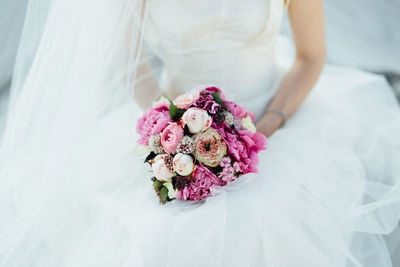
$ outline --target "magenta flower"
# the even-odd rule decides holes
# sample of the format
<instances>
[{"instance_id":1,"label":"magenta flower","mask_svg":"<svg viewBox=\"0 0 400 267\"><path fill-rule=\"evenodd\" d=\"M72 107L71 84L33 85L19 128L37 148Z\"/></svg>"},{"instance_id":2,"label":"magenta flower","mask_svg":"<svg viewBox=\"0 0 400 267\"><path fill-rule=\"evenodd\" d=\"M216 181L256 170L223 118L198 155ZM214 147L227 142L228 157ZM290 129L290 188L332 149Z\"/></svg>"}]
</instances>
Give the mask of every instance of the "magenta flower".
<instances>
[{"instance_id":1,"label":"magenta flower","mask_svg":"<svg viewBox=\"0 0 400 267\"><path fill-rule=\"evenodd\" d=\"M243 174L252 173L256 173L259 160L257 153L262 150L266 149L268 143L266 137L260 133L253 133L247 130L241 130L236 132L229 127L226 123L219 125L213 125L216 129L221 135L225 141L227 145L228 149L228 154L232 157L238 162L239 166L236 164L235 168L240 169Z\"/></svg>"},{"instance_id":2,"label":"magenta flower","mask_svg":"<svg viewBox=\"0 0 400 267\"><path fill-rule=\"evenodd\" d=\"M220 94L220 98L223 100L225 100L225 97L223 93L219 88L215 87L208 87L200 91L200 94L207 95L211 95L215 93L219 93Z\"/></svg>"},{"instance_id":3,"label":"magenta flower","mask_svg":"<svg viewBox=\"0 0 400 267\"><path fill-rule=\"evenodd\" d=\"M212 95L204 95L200 94L192 105L192 107L200 108L201 109L206 111L210 114L212 115L216 114L219 110L220 106L214 99Z\"/></svg>"},{"instance_id":4,"label":"magenta flower","mask_svg":"<svg viewBox=\"0 0 400 267\"><path fill-rule=\"evenodd\" d=\"M238 105L238 104L235 103L230 101L226 101L225 103L227 107L228 110L231 111L232 115L241 119L245 117L246 117L247 113L246 108Z\"/></svg>"},{"instance_id":5,"label":"magenta flower","mask_svg":"<svg viewBox=\"0 0 400 267\"><path fill-rule=\"evenodd\" d=\"M149 140L150 136L158 134L164 130L168 123L172 121L169 114L169 106L163 103L156 106L146 111L141 118L138 119L137 123L136 130L140 136L138 143L142 145L148 145Z\"/></svg>"},{"instance_id":6,"label":"magenta flower","mask_svg":"<svg viewBox=\"0 0 400 267\"><path fill-rule=\"evenodd\" d=\"M199 95L192 105L192 107L196 107L207 111L209 114L214 115L218 113L221 109L221 105L214 100L214 98L213 94L218 93L221 100L225 99L223 94L221 90L215 87L209 87L202 90L201 90Z\"/></svg>"},{"instance_id":7,"label":"magenta flower","mask_svg":"<svg viewBox=\"0 0 400 267\"><path fill-rule=\"evenodd\" d=\"M178 192L175 197L178 199L196 201L203 199L211 195L211 189L225 185L225 183L206 167L201 164L198 164L196 169L193 175L191 183L183 189Z\"/></svg>"}]
</instances>

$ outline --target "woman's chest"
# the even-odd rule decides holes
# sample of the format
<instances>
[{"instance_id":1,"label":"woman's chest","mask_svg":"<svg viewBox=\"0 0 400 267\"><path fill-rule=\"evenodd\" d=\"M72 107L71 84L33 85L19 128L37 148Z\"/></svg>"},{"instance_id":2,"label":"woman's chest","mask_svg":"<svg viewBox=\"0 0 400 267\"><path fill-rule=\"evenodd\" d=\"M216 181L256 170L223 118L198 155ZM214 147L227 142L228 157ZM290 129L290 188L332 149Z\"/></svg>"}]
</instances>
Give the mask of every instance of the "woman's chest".
<instances>
[{"instance_id":1,"label":"woman's chest","mask_svg":"<svg viewBox=\"0 0 400 267\"><path fill-rule=\"evenodd\" d=\"M253 38L261 33L266 28L268 17L270 4L270 0L170 0L154 0L150 2L150 12L149 16L151 24L154 30L165 38L174 38L177 36L182 39L183 43L204 40L211 40L214 38L225 38L246 41Z\"/></svg>"}]
</instances>

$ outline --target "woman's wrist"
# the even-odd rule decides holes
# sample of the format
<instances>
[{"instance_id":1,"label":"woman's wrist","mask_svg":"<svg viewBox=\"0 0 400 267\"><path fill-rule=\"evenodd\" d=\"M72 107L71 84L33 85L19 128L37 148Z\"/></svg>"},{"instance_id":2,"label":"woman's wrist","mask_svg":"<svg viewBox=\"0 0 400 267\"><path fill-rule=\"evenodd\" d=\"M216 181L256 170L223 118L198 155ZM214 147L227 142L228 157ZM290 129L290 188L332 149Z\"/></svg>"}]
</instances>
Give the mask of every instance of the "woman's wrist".
<instances>
[{"instance_id":1,"label":"woman's wrist","mask_svg":"<svg viewBox=\"0 0 400 267\"><path fill-rule=\"evenodd\" d=\"M265 115L271 114L276 116L270 116L277 119L275 120L280 122L279 126L280 126L284 125L287 119L287 118L286 114L282 111L277 109L271 109L266 111Z\"/></svg>"},{"instance_id":2,"label":"woman's wrist","mask_svg":"<svg viewBox=\"0 0 400 267\"><path fill-rule=\"evenodd\" d=\"M263 117L268 123L268 124L277 128L281 127L284 123L285 121L283 117L276 113L272 112L266 112Z\"/></svg>"},{"instance_id":3,"label":"woman's wrist","mask_svg":"<svg viewBox=\"0 0 400 267\"><path fill-rule=\"evenodd\" d=\"M265 113L261 119L259 121L256 126L257 130L259 131L268 137L278 129L280 128L284 121L282 117L279 115L275 113L269 112L271 113Z\"/></svg>"}]
</instances>

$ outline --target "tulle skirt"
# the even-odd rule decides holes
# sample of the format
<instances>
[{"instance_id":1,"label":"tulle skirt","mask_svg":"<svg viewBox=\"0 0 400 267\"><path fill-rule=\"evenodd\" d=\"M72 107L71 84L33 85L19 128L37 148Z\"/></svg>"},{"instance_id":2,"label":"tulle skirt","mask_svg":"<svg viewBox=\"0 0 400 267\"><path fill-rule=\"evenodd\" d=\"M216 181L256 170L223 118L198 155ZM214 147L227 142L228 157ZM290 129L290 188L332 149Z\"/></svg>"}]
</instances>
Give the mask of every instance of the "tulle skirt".
<instances>
[{"instance_id":1,"label":"tulle skirt","mask_svg":"<svg viewBox=\"0 0 400 267\"><path fill-rule=\"evenodd\" d=\"M136 153L136 140L132 132L134 121L139 112L126 101L103 117L99 123L87 126L84 132L72 133L66 140L52 140L47 147L27 146L9 156L2 154L0 166L0 266L242 266L353 266L382 267L391 266L390 250L382 238L396 227L400 216L400 111L390 88L382 77L349 69L328 66L314 90L287 124L270 138L270 147L260 155L259 173L243 176L203 202L191 203L177 200L161 206L152 187L150 169Z\"/></svg>"}]
</instances>

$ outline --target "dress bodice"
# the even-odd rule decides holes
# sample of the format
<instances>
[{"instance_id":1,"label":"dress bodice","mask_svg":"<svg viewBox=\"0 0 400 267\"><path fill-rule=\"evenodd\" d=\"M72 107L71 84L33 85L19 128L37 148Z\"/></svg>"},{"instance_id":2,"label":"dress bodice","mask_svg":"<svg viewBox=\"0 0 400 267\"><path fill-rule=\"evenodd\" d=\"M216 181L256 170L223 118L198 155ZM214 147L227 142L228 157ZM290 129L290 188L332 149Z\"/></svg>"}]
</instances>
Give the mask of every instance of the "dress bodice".
<instances>
[{"instance_id":1,"label":"dress bodice","mask_svg":"<svg viewBox=\"0 0 400 267\"><path fill-rule=\"evenodd\" d=\"M237 0L201 0L179 1L152 0L150 4L148 42L153 49L165 64L164 82L167 94L172 97L199 85L213 85L221 87L230 97L243 104L252 103L252 107L257 113L257 105L253 103L255 98L259 99L259 107L264 106L273 93L274 85L277 79L275 60L275 44L280 28L283 6L283 0L253 0L249 1Z\"/></svg>"}]
</instances>

